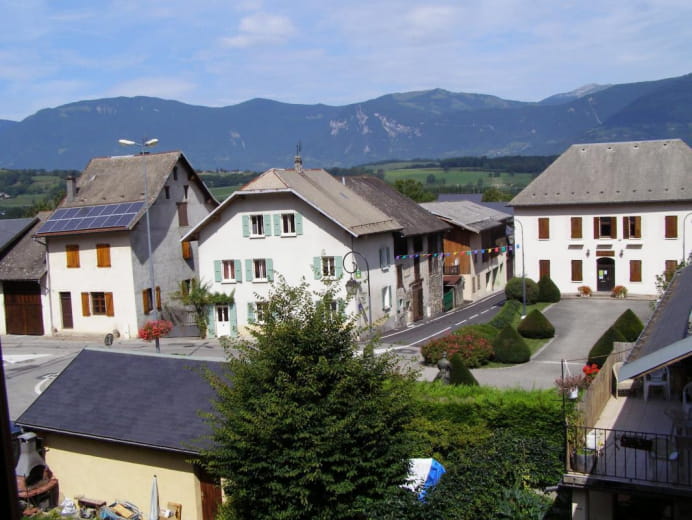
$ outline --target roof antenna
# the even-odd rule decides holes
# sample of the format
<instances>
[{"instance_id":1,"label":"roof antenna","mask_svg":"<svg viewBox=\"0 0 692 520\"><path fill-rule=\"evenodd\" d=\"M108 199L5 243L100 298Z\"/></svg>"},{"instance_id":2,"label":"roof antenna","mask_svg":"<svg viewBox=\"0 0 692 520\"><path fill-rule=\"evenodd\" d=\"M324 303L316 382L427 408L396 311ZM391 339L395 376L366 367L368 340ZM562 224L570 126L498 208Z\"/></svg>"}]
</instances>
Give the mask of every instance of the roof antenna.
<instances>
[{"instance_id":1,"label":"roof antenna","mask_svg":"<svg viewBox=\"0 0 692 520\"><path fill-rule=\"evenodd\" d=\"M303 173L303 164L301 154L301 142L299 141L296 147L296 154L294 158L294 168L297 173Z\"/></svg>"}]
</instances>

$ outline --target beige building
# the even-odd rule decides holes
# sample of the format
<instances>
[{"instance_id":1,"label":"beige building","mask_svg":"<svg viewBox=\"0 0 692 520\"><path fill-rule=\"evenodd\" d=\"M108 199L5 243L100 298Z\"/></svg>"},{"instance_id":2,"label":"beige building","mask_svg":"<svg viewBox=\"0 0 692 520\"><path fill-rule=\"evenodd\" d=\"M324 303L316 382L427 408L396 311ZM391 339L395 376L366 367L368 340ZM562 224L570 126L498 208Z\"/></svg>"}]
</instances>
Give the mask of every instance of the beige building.
<instances>
[{"instance_id":1,"label":"beige building","mask_svg":"<svg viewBox=\"0 0 692 520\"><path fill-rule=\"evenodd\" d=\"M148 512L153 476L157 477L160 507L164 510L169 503L180 505L183 519L212 520L221 501L221 486L199 466L191 462L207 444L210 427L200 416L200 412L212 412L213 389L200 372L207 369L220 374L223 365L221 361L152 354L119 353L110 350L86 349L78 354L53 382L16 421L18 425L42 438L45 449L45 461L58 481L61 495L76 500L81 497L109 503L120 499L134 504L144 513Z\"/></svg>"}]
</instances>

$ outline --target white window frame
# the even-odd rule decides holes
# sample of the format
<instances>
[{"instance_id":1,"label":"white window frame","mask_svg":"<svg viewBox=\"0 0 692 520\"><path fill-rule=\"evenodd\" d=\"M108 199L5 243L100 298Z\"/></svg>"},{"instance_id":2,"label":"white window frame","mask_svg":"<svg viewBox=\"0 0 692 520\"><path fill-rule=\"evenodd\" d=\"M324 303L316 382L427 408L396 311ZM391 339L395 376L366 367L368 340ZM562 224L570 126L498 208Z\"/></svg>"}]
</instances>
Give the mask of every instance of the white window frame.
<instances>
[{"instance_id":1,"label":"white window frame","mask_svg":"<svg viewBox=\"0 0 692 520\"><path fill-rule=\"evenodd\" d=\"M294 212L280 214L281 222L281 236L296 236L296 216Z\"/></svg>"},{"instance_id":2,"label":"white window frame","mask_svg":"<svg viewBox=\"0 0 692 520\"><path fill-rule=\"evenodd\" d=\"M253 259L253 281L258 282L264 282L268 281L266 259L261 257L260 259Z\"/></svg>"},{"instance_id":3,"label":"white window frame","mask_svg":"<svg viewBox=\"0 0 692 520\"><path fill-rule=\"evenodd\" d=\"M222 260L222 283L236 283L236 260L231 259Z\"/></svg>"},{"instance_id":4,"label":"white window frame","mask_svg":"<svg viewBox=\"0 0 692 520\"><path fill-rule=\"evenodd\" d=\"M265 223L263 214L251 214L250 217L250 237L266 237L266 230L264 229Z\"/></svg>"},{"instance_id":5,"label":"white window frame","mask_svg":"<svg viewBox=\"0 0 692 520\"><path fill-rule=\"evenodd\" d=\"M382 288L382 306L384 311L389 311L392 307L392 293L391 286L388 285Z\"/></svg>"},{"instance_id":6,"label":"white window frame","mask_svg":"<svg viewBox=\"0 0 692 520\"><path fill-rule=\"evenodd\" d=\"M336 278L336 260L334 256L321 256L321 270L322 278Z\"/></svg>"}]
</instances>

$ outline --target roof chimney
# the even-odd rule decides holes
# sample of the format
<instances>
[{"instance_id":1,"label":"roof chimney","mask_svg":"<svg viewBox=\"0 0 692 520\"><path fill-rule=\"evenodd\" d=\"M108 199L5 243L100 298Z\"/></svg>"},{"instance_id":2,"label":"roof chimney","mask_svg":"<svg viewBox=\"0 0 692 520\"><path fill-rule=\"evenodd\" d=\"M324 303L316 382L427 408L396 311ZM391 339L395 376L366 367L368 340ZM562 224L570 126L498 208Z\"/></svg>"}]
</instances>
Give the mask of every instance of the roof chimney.
<instances>
[{"instance_id":1,"label":"roof chimney","mask_svg":"<svg viewBox=\"0 0 692 520\"><path fill-rule=\"evenodd\" d=\"M69 203L74 200L76 196L76 179L72 176L67 176L66 179L66 199Z\"/></svg>"},{"instance_id":2,"label":"roof chimney","mask_svg":"<svg viewBox=\"0 0 692 520\"><path fill-rule=\"evenodd\" d=\"M294 168L297 173L303 173L303 164L301 154L300 156L301 150L301 143L299 142L296 149L296 154L294 158Z\"/></svg>"}]
</instances>

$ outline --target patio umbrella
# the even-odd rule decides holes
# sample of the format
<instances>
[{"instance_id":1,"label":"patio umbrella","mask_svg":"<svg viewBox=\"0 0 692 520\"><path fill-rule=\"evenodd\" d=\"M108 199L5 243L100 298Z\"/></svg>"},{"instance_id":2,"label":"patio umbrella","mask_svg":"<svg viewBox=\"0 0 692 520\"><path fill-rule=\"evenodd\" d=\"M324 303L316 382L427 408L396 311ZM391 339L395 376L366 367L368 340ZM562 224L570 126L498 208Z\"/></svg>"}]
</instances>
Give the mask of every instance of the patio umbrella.
<instances>
[{"instance_id":1,"label":"patio umbrella","mask_svg":"<svg viewBox=\"0 0 692 520\"><path fill-rule=\"evenodd\" d=\"M159 498L158 493L157 478L154 474L153 478L151 491L150 502L149 520L159 520Z\"/></svg>"}]
</instances>

